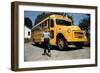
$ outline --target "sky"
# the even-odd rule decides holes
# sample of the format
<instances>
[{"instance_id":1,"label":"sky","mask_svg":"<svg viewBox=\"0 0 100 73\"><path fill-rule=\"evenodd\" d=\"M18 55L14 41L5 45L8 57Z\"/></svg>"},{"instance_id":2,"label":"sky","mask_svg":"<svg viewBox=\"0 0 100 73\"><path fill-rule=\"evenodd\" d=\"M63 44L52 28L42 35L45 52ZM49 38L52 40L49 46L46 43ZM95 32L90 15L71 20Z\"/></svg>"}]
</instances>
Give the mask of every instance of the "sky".
<instances>
[{"instance_id":1,"label":"sky","mask_svg":"<svg viewBox=\"0 0 100 73\"><path fill-rule=\"evenodd\" d=\"M33 26L36 18L36 17L42 13L44 12L41 11L24 11L24 17L27 17L31 19ZM74 25L79 25L80 20L81 20L88 17L86 14L80 13L67 13L73 17Z\"/></svg>"}]
</instances>

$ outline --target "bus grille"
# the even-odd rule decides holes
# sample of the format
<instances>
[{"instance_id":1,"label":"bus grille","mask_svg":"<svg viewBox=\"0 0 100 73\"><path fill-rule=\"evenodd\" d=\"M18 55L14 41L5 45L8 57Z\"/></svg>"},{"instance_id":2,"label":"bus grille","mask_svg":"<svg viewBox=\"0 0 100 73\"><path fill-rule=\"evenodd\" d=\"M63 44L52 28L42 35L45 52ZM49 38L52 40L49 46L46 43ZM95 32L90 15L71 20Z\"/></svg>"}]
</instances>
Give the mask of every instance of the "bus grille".
<instances>
[{"instance_id":1,"label":"bus grille","mask_svg":"<svg viewBox=\"0 0 100 73\"><path fill-rule=\"evenodd\" d=\"M83 38L84 36L83 32L74 32L75 38Z\"/></svg>"}]
</instances>

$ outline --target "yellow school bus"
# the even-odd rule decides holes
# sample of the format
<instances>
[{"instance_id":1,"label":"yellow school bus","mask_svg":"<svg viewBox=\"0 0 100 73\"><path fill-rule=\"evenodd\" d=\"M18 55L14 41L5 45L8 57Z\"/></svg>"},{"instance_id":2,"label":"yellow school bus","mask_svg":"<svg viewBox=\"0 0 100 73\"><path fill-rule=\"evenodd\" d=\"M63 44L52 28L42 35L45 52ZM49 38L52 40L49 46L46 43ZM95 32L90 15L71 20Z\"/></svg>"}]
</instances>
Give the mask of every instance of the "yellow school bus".
<instances>
[{"instance_id":1,"label":"yellow school bus","mask_svg":"<svg viewBox=\"0 0 100 73\"><path fill-rule=\"evenodd\" d=\"M42 37L45 26L46 27L47 27L50 33L50 45L58 46L58 48L62 50L63 49L67 49L68 45L71 44L72 44L79 48L82 48L84 44L87 40L87 38L85 32L86 31L81 30L79 26L76 26L72 24L72 20L67 17L60 15L51 15L49 16L37 24L32 28L32 39L35 44L42 44L43 42L43 35Z\"/></svg>"}]
</instances>

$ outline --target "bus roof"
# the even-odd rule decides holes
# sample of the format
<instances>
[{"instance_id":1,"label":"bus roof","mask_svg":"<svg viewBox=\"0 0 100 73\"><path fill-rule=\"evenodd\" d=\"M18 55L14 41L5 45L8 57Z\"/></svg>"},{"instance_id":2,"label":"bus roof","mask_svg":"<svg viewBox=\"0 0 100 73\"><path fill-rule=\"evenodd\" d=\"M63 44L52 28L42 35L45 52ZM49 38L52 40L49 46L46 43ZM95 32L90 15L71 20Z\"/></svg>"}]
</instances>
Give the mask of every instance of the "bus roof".
<instances>
[{"instance_id":1,"label":"bus roof","mask_svg":"<svg viewBox=\"0 0 100 73\"><path fill-rule=\"evenodd\" d=\"M61 19L66 20L70 22L71 22L73 21L66 16L60 15L51 15L49 16L37 24L32 27L32 30L43 22L48 19L51 18Z\"/></svg>"},{"instance_id":2,"label":"bus roof","mask_svg":"<svg viewBox=\"0 0 100 73\"><path fill-rule=\"evenodd\" d=\"M66 20L71 22L72 20L67 17L68 16L58 15L50 15L51 18L54 18Z\"/></svg>"}]
</instances>

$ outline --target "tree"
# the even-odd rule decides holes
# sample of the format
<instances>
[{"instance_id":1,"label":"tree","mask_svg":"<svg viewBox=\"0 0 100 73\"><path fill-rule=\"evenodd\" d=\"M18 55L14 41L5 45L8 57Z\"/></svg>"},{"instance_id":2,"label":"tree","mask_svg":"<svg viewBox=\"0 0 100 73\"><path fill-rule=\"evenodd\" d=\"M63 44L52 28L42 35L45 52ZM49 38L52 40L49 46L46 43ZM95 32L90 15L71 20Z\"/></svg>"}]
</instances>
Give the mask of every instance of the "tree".
<instances>
[{"instance_id":1,"label":"tree","mask_svg":"<svg viewBox=\"0 0 100 73\"><path fill-rule=\"evenodd\" d=\"M81 20L79 24L79 27L86 32L86 34L88 41L87 45L90 46L90 16L91 15L87 14L86 13L87 17Z\"/></svg>"},{"instance_id":2,"label":"tree","mask_svg":"<svg viewBox=\"0 0 100 73\"><path fill-rule=\"evenodd\" d=\"M31 29L32 27L32 22L30 18L26 17L24 19L24 25L25 25L29 28Z\"/></svg>"},{"instance_id":3,"label":"tree","mask_svg":"<svg viewBox=\"0 0 100 73\"><path fill-rule=\"evenodd\" d=\"M72 24L74 25L74 23L73 16L68 13L66 14L68 18L72 20Z\"/></svg>"},{"instance_id":4,"label":"tree","mask_svg":"<svg viewBox=\"0 0 100 73\"><path fill-rule=\"evenodd\" d=\"M82 30L86 30L84 31L88 32L90 31L90 16L87 17L83 19L79 22L79 26Z\"/></svg>"},{"instance_id":5,"label":"tree","mask_svg":"<svg viewBox=\"0 0 100 73\"><path fill-rule=\"evenodd\" d=\"M40 14L40 16L39 14L35 20L35 25L47 17L54 14L55 15L61 15L65 16L65 13L52 12L44 12Z\"/></svg>"},{"instance_id":6,"label":"tree","mask_svg":"<svg viewBox=\"0 0 100 73\"><path fill-rule=\"evenodd\" d=\"M40 16L39 14L35 20L35 25L44 19L49 16L49 14L44 12L40 14Z\"/></svg>"}]
</instances>

